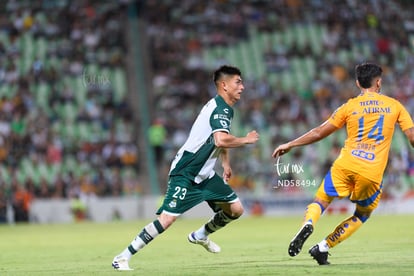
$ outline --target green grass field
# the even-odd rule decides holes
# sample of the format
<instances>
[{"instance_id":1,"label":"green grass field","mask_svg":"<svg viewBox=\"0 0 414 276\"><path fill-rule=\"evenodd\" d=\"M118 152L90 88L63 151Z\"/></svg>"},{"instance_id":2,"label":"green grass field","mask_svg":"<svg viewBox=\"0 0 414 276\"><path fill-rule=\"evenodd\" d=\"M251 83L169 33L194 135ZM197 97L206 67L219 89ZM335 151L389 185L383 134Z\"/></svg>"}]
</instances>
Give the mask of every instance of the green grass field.
<instances>
[{"instance_id":1,"label":"green grass field","mask_svg":"<svg viewBox=\"0 0 414 276\"><path fill-rule=\"evenodd\" d=\"M222 252L218 254L210 254L200 246L187 243L187 234L201 225L205 220L180 219L167 231L156 239L150 245L133 257L129 265L136 270L129 272L116 272L111 267L112 258L128 245L134 236L148 221L118 222L103 224L83 223L64 225L0 225L0 275L116 275L123 273L134 275L320 275L414 275L414 216L386 216L374 215L363 227L344 243L331 250L330 266L319 266L307 253L308 248L323 238L344 216L323 216L316 226L314 233L307 241L301 254L293 258L288 256L287 251L288 243L300 226L301 216L277 218L242 218L221 231L214 234L210 237L222 247Z\"/></svg>"}]
</instances>

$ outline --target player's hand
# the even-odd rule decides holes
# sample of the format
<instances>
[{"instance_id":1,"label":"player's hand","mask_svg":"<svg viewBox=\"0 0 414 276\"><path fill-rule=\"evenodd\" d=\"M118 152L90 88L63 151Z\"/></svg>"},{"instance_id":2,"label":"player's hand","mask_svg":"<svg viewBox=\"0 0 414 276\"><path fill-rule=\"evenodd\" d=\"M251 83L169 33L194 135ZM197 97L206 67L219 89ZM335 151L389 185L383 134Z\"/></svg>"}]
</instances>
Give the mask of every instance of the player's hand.
<instances>
[{"instance_id":1,"label":"player's hand","mask_svg":"<svg viewBox=\"0 0 414 276\"><path fill-rule=\"evenodd\" d=\"M232 175L232 171L231 167L227 166L226 166L222 169L224 169L223 172L223 178L227 183Z\"/></svg>"},{"instance_id":2,"label":"player's hand","mask_svg":"<svg viewBox=\"0 0 414 276\"><path fill-rule=\"evenodd\" d=\"M277 147L274 151L272 155L273 158L277 158L279 156L283 155L288 152L289 152L291 148L288 143L284 144L283 144Z\"/></svg>"},{"instance_id":3,"label":"player's hand","mask_svg":"<svg viewBox=\"0 0 414 276\"><path fill-rule=\"evenodd\" d=\"M259 139L259 133L254 130L252 131L251 131L245 136L247 139L247 143L250 144L256 143Z\"/></svg>"}]
</instances>

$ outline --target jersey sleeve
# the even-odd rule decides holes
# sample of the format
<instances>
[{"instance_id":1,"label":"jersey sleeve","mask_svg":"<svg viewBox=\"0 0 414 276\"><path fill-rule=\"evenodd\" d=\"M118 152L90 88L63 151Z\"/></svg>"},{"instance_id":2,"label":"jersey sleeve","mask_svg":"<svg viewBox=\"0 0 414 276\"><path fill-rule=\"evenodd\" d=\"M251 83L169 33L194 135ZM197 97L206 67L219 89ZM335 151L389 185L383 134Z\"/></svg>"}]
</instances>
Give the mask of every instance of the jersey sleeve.
<instances>
[{"instance_id":1,"label":"jersey sleeve","mask_svg":"<svg viewBox=\"0 0 414 276\"><path fill-rule=\"evenodd\" d=\"M414 124L412 119L410 115L404 106L399 102L398 102L400 110L400 113L397 121L402 131L404 131L410 128L414 127Z\"/></svg>"},{"instance_id":2,"label":"jersey sleeve","mask_svg":"<svg viewBox=\"0 0 414 276\"><path fill-rule=\"evenodd\" d=\"M334 112L330 117L328 120L329 120L329 122L338 128L340 128L345 124L347 116L347 105L348 103L342 105L334 111Z\"/></svg>"},{"instance_id":3,"label":"jersey sleeve","mask_svg":"<svg viewBox=\"0 0 414 276\"><path fill-rule=\"evenodd\" d=\"M223 131L229 133L230 131L231 123L233 115L233 110L227 107L217 107L212 114L210 118L210 123L212 130L213 133L219 131Z\"/></svg>"}]
</instances>

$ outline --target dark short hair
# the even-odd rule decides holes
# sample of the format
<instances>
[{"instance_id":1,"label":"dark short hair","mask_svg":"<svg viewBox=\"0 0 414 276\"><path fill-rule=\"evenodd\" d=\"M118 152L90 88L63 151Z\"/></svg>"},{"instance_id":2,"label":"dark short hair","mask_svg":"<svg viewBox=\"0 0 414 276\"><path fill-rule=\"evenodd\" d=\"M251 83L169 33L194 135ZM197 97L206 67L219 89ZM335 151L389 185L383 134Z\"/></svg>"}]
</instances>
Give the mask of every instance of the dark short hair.
<instances>
[{"instance_id":1,"label":"dark short hair","mask_svg":"<svg viewBox=\"0 0 414 276\"><path fill-rule=\"evenodd\" d=\"M223 76L228 75L232 76L236 75L241 76L241 71L237 67L226 65L222 65L224 66L219 67L214 73L213 79L215 83L223 77Z\"/></svg>"},{"instance_id":2,"label":"dark short hair","mask_svg":"<svg viewBox=\"0 0 414 276\"><path fill-rule=\"evenodd\" d=\"M355 76L357 81L358 79L359 85L363 88L368 88L372 86L372 80L377 77L381 77L382 73L383 72L381 67L376 64L372 63L364 63L357 65L355 68Z\"/></svg>"}]
</instances>

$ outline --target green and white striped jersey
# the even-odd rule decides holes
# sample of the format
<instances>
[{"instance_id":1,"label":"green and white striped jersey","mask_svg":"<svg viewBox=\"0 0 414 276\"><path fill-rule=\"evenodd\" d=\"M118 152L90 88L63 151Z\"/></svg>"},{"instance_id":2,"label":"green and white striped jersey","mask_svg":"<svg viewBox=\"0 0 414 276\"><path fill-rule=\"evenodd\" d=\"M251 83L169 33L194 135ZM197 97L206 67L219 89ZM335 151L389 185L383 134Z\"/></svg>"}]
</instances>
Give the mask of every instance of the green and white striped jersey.
<instances>
[{"instance_id":1,"label":"green and white striped jersey","mask_svg":"<svg viewBox=\"0 0 414 276\"><path fill-rule=\"evenodd\" d=\"M232 107L227 104L221 96L217 96L209 100L204 106L192 126L189 136L184 144L179 150L172 163L170 171L170 176L184 176L192 179L195 183L199 183L208 178L214 176L214 167L220 153L220 149L215 146L213 133L219 131L230 132L232 118L234 112Z\"/></svg>"}]
</instances>

